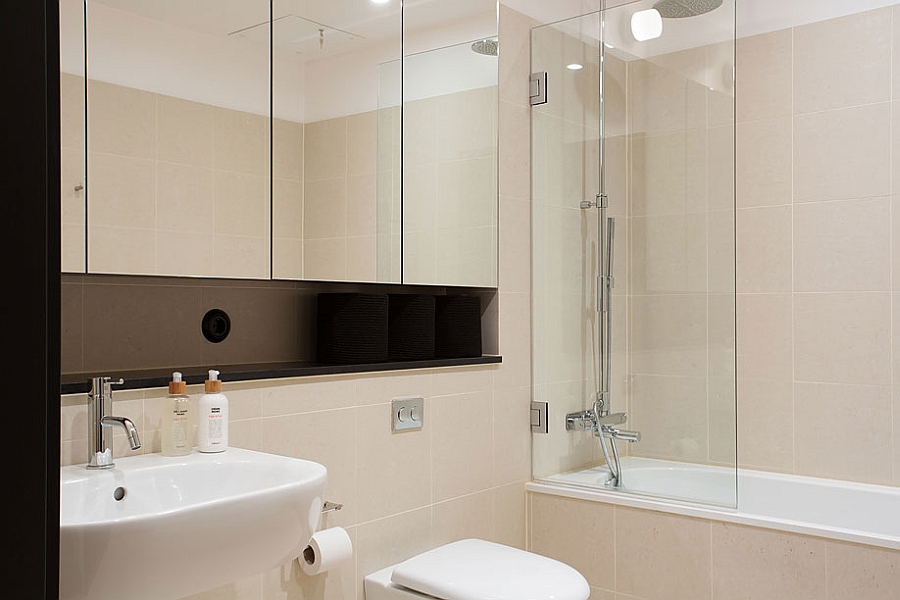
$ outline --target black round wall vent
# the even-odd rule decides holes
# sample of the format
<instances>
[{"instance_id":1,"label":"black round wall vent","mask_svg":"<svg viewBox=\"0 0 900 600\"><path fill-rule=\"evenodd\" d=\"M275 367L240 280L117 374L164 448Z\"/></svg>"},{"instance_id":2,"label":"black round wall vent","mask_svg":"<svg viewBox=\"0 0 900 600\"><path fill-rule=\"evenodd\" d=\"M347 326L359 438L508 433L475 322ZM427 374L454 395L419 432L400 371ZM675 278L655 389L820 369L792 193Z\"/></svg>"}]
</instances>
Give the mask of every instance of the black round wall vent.
<instances>
[{"instance_id":1,"label":"black round wall vent","mask_svg":"<svg viewBox=\"0 0 900 600\"><path fill-rule=\"evenodd\" d=\"M227 313L220 309L212 309L205 314L202 320L201 325L202 333L207 340L213 343L219 343L225 340L230 332L231 326L231 322Z\"/></svg>"}]
</instances>

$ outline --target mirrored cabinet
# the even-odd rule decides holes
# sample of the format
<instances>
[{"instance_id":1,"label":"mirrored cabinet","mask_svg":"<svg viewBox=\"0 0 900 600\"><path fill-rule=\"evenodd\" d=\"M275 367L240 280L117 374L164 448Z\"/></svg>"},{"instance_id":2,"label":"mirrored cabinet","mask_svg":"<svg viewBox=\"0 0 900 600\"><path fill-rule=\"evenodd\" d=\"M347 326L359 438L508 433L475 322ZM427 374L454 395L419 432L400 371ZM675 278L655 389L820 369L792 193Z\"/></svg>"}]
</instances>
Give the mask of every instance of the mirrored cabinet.
<instances>
[{"instance_id":1,"label":"mirrored cabinet","mask_svg":"<svg viewBox=\"0 0 900 600\"><path fill-rule=\"evenodd\" d=\"M497 1L377 0L61 0L62 210L63 271L71 273L424 284L450 286L497 287Z\"/></svg>"}]
</instances>

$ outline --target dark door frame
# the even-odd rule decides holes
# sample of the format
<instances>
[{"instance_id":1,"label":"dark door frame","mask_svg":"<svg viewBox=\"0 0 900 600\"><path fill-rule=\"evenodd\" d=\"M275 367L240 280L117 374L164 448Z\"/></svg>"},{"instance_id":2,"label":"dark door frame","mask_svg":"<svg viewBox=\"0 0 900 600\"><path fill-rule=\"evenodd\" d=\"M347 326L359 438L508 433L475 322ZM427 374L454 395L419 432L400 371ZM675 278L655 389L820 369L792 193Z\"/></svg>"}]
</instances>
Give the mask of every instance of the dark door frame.
<instances>
[{"instance_id":1,"label":"dark door frame","mask_svg":"<svg viewBox=\"0 0 900 600\"><path fill-rule=\"evenodd\" d=\"M4 469L10 478L4 486L8 526L7 552L8 596L26 599L58 599L60 420L60 186L59 13L58 0L18 0L5 3L0 26L4 115L2 133L2 195L0 215L4 244L4 282L0 291L0 317L2 321L4 421Z\"/></svg>"}]
</instances>

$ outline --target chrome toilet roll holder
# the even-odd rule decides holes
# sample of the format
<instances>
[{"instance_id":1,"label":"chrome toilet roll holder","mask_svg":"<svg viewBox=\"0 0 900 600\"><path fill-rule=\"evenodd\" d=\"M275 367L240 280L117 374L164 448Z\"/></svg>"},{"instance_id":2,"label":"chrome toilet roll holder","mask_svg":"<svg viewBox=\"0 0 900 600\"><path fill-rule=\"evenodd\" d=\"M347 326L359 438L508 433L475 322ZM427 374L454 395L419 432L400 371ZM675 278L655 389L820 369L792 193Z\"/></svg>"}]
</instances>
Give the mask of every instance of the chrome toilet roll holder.
<instances>
[{"instance_id":1,"label":"chrome toilet roll holder","mask_svg":"<svg viewBox=\"0 0 900 600\"><path fill-rule=\"evenodd\" d=\"M323 514L342 510L344 506L343 504L327 501L323 505L321 512Z\"/></svg>"}]
</instances>

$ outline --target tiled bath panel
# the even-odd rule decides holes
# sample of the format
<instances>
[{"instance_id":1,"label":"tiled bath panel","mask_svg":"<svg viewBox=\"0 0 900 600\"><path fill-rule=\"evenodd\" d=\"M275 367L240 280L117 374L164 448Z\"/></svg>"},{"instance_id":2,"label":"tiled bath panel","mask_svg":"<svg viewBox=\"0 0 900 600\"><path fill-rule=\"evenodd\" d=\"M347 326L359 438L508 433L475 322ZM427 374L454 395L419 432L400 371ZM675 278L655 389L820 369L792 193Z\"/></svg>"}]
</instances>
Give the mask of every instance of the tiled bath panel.
<instances>
[{"instance_id":1,"label":"tiled bath panel","mask_svg":"<svg viewBox=\"0 0 900 600\"><path fill-rule=\"evenodd\" d=\"M773 530L533 493L529 493L530 550L574 565L587 578L592 590L591 597L648 600L733 600L738 598L776 600L886 600L895 598L900 586L900 552L891 550Z\"/></svg>"}]
</instances>

